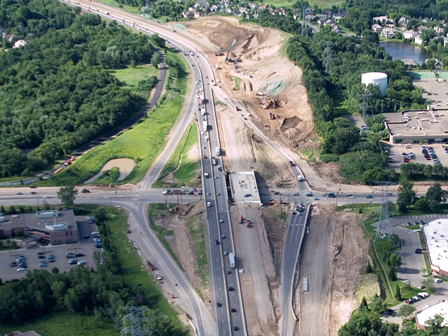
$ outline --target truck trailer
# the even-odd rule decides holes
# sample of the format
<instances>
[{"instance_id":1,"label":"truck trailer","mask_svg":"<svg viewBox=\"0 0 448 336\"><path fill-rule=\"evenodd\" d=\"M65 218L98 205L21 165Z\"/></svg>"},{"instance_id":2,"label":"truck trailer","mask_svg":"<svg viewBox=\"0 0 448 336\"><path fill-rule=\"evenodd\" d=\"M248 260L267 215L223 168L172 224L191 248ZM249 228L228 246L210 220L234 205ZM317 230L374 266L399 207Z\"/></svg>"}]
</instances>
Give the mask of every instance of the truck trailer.
<instances>
[{"instance_id":1,"label":"truck trailer","mask_svg":"<svg viewBox=\"0 0 448 336\"><path fill-rule=\"evenodd\" d=\"M206 119L203 120L203 125L204 131L207 131L208 129L208 124Z\"/></svg>"},{"instance_id":2,"label":"truck trailer","mask_svg":"<svg viewBox=\"0 0 448 336\"><path fill-rule=\"evenodd\" d=\"M216 146L216 155L219 156L221 155L221 150L219 146Z\"/></svg>"},{"instance_id":3,"label":"truck trailer","mask_svg":"<svg viewBox=\"0 0 448 336\"><path fill-rule=\"evenodd\" d=\"M235 267L236 269L235 259L234 255L231 251L229 254L230 267L234 269Z\"/></svg>"}]
</instances>

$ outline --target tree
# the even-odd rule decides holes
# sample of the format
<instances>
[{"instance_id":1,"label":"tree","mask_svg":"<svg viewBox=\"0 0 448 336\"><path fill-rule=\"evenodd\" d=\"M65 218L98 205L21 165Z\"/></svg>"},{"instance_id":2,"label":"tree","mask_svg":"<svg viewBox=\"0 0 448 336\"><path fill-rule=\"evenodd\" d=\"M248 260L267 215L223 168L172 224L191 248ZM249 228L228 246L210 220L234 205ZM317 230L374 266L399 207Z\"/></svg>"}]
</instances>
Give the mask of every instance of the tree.
<instances>
[{"instance_id":1,"label":"tree","mask_svg":"<svg viewBox=\"0 0 448 336\"><path fill-rule=\"evenodd\" d=\"M107 214L105 208L101 207L99 207L94 210L93 214L95 218L95 221L100 224L103 224L107 218Z\"/></svg>"},{"instance_id":2,"label":"tree","mask_svg":"<svg viewBox=\"0 0 448 336\"><path fill-rule=\"evenodd\" d=\"M399 287L397 283L395 290L395 299L398 299L396 300L401 301L401 292Z\"/></svg>"},{"instance_id":3,"label":"tree","mask_svg":"<svg viewBox=\"0 0 448 336\"><path fill-rule=\"evenodd\" d=\"M10 207L9 213L12 214L16 214L17 212L12 204Z\"/></svg>"},{"instance_id":4,"label":"tree","mask_svg":"<svg viewBox=\"0 0 448 336\"><path fill-rule=\"evenodd\" d=\"M430 200L432 201L429 201L428 206L431 211L437 211L440 207L440 203L434 200Z\"/></svg>"},{"instance_id":5,"label":"tree","mask_svg":"<svg viewBox=\"0 0 448 336\"><path fill-rule=\"evenodd\" d=\"M368 262L368 263L366 267L366 273L372 273L373 269L372 271L372 267L369 261Z\"/></svg>"},{"instance_id":6,"label":"tree","mask_svg":"<svg viewBox=\"0 0 448 336\"><path fill-rule=\"evenodd\" d=\"M24 213L25 211L23 207L24 206L19 206L19 211L18 209L19 213Z\"/></svg>"},{"instance_id":7,"label":"tree","mask_svg":"<svg viewBox=\"0 0 448 336\"><path fill-rule=\"evenodd\" d=\"M361 302L358 308L358 312L367 311L368 311L368 305L365 297L363 297Z\"/></svg>"},{"instance_id":8,"label":"tree","mask_svg":"<svg viewBox=\"0 0 448 336\"><path fill-rule=\"evenodd\" d=\"M392 268L390 268L388 274L388 278L392 281L396 281L397 279L397 274L396 269Z\"/></svg>"},{"instance_id":9,"label":"tree","mask_svg":"<svg viewBox=\"0 0 448 336\"><path fill-rule=\"evenodd\" d=\"M0 207L0 213L4 213L3 214L6 212L4 207L2 204Z\"/></svg>"},{"instance_id":10,"label":"tree","mask_svg":"<svg viewBox=\"0 0 448 336\"><path fill-rule=\"evenodd\" d=\"M428 211L429 209L429 205L425 197L420 197L415 203L414 205L416 210L423 211Z\"/></svg>"},{"instance_id":11,"label":"tree","mask_svg":"<svg viewBox=\"0 0 448 336\"><path fill-rule=\"evenodd\" d=\"M435 183L427 190L426 197L426 198L429 203L432 199L433 200L439 203L442 201L442 197L443 191L440 183Z\"/></svg>"},{"instance_id":12,"label":"tree","mask_svg":"<svg viewBox=\"0 0 448 336\"><path fill-rule=\"evenodd\" d=\"M154 68L158 69L159 62L160 56L158 53L154 53L151 59L151 63L154 67Z\"/></svg>"},{"instance_id":13,"label":"tree","mask_svg":"<svg viewBox=\"0 0 448 336\"><path fill-rule=\"evenodd\" d=\"M98 267L101 261L101 255L99 251L97 250L95 250L92 255L94 261L96 266Z\"/></svg>"},{"instance_id":14,"label":"tree","mask_svg":"<svg viewBox=\"0 0 448 336\"><path fill-rule=\"evenodd\" d=\"M399 208L402 213L404 211L402 210L407 210L407 207L414 203L416 194L413 190L413 188L414 184L410 182L406 179L402 179L400 182L400 185L398 189L398 194L397 203Z\"/></svg>"},{"instance_id":15,"label":"tree","mask_svg":"<svg viewBox=\"0 0 448 336\"><path fill-rule=\"evenodd\" d=\"M401 256L398 255L394 253L392 253L388 258L386 262L389 267L392 268L396 269L400 268L402 264L402 260Z\"/></svg>"},{"instance_id":16,"label":"tree","mask_svg":"<svg viewBox=\"0 0 448 336\"><path fill-rule=\"evenodd\" d=\"M434 281L432 277L425 277L427 278L423 279L421 283L428 291L432 291L434 288Z\"/></svg>"},{"instance_id":17,"label":"tree","mask_svg":"<svg viewBox=\"0 0 448 336\"><path fill-rule=\"evenodd\" d=\"M43 210L50 210L51 208L51 207L47 201L45 199L43 202Z\"/></svg>"},{"instance_id":18,"label":"tree","mask_svg":"<svg viewBox=\"0 0 448 336\"><path fill-rule=\"evenodd\" d=\"M61 204L66 207L70 207L74 205L74 201L78 192L74 185L73 185L65 187L61 187L59 191L57 193L58 198L61 200Z\"/></svg>"},{"instance_id":19,"label":"tree","mask_svg":"<svg viewBox=\"0 0 448 336\"><path fill-rule=\"evenodd\" d=\"M414 306L410 305L402 305L398 310L398 315L405 318L413 314L416 309Z\"/></svg>"}]
</instances>

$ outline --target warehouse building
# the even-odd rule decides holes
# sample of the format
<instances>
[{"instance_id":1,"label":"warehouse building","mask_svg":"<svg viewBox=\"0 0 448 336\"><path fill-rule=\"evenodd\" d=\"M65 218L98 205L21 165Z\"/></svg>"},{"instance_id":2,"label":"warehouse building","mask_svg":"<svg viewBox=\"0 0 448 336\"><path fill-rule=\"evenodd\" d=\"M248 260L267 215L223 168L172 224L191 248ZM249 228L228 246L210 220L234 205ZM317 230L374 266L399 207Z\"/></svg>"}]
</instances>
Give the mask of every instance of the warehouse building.
<instances>
[{"instance_id":1,"label":"warehouse building","mask_svg":"<svg viewBox=\"0 0 448 336\"><path fill-rule=\"evenodd\" d=\"M448 110L439 110L435 111L429 110L422 110L418 111L404 111L401 113L383 113L385 126L389 133L389 140L391 144L403 143L407 144L418 143L448 143Z\"/></svg>"},{"instance_id":2,"label":"warehouse building","mask_svg":"<svg viewBox=\"0 0 448 336\"><path fill-rule=\"evenodd\" d=\"M14 235L19 230L26 236L34 237L36 239L42 238L50 243L54 245L68 243L75 243L79 241L78 234L78 228L73 211L74 210L65 210L61 211L55 210L46 210L44 211L38 211L34 213L8 215L0 216L0 234L9 237Z\"/></svg>"},{"instance_id":3,"label":"warehouse building","mask_svg":"<svg viewBox=\"0 0 448 336\"><path fill-rule=\"evenodd\" d=\"M423 231L424 239L427 251L428 260L432 271L445 276L448 276L448 218L440 218L430 222L423 227Z\"/></svg>"},{"instance_id":4,"label":"warehouse building","mask_svg":"<svg viewBox=\"0 0 448 336\"><path fill-rule=\"evenodd\" d=\"M416 321L416 326L420 329L425 330L427 326L426 322L434 319L436 315L440 315L444 319L442 323L442 327L448 327L448 302L441 301L441 302L425 308L415 313Z\"/></svg>"}]
</instances>

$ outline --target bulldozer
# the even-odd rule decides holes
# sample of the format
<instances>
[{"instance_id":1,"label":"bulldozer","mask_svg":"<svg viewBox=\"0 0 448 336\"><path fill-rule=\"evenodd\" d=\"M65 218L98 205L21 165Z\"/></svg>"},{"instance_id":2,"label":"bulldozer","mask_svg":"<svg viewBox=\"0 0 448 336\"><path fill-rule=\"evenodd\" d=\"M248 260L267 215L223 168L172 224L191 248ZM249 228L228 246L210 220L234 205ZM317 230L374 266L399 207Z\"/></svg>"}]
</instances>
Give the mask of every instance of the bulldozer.
<instances>
[{"instance_id":1,"label":"bulldozer","mask_svg":"<svg viewBox=\"0 0 448 336\"><path fill-rule=\"evenodd\" d=\"M274 108L278 107L278 101L277 101L273 99L263 99L262 103L261 101L261 106L265 109Z\"/></svg>"}]
</instances>

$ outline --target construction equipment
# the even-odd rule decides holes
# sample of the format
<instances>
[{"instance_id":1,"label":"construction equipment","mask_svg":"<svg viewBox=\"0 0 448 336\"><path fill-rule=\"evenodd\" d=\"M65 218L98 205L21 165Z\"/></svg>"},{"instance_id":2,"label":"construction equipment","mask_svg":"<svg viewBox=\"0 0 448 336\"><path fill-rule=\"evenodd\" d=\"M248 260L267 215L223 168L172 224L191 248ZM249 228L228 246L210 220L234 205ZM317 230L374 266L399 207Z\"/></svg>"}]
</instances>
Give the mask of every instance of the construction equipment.
<instances>
[{"instance_id":1,"label":"construction equipment","mask_svg":"<svg viewBox=\"0 0 448 336\"><path fill-rule=\"evenodd\" d=\"M264 109L275 108L278 106L278 101L277 101L273 99L270 99L264 102L263 101L261 105Z\"/></svg>"},{"instance_id":2,"label":"construction equipment","mask_svg":"<svg viewBox=\"0 0 448 336\"><path fill-rule=\"evenodd\" d=\"M239 223L242 223L243 221L243 217L241 214L239 218Z\"/></svg>"},{"instance_id":3,"label":"construction equipment","mask_svg":"<svg viewBox=\"0 0 448 336\"><path fill-rule=\"evenodd\" d=\"M274 120L275 118L275 117L272 112L269 112L269 118L270 120Z\"/></svg>"},{"instance_id":4,"label":"construction equipment","mask_svg":"<svg viewBox=\"0 0 448 336\"><path fill-rule=\"evenodd\" d=\"M219 53L215 53L215 56L222 56L225 54L221 52L217 52Z\"/></svg>"}]
</instances>

